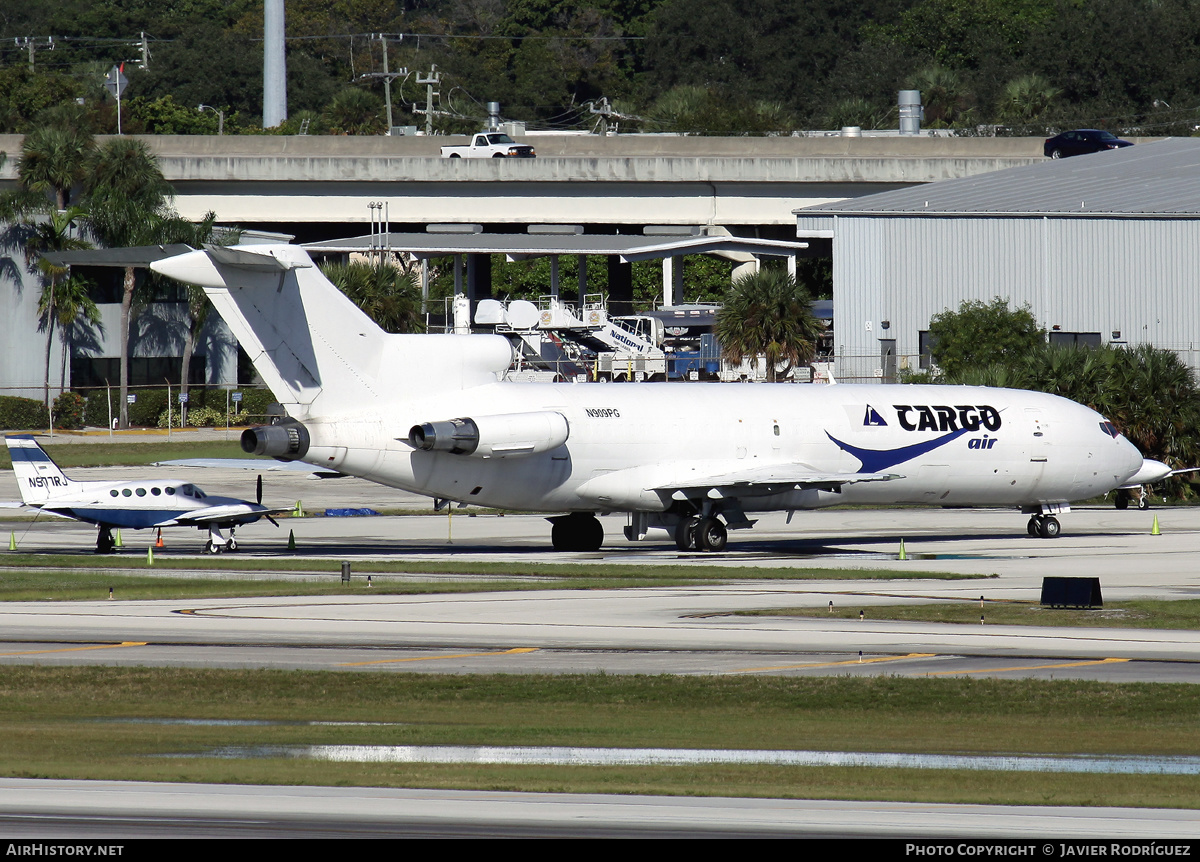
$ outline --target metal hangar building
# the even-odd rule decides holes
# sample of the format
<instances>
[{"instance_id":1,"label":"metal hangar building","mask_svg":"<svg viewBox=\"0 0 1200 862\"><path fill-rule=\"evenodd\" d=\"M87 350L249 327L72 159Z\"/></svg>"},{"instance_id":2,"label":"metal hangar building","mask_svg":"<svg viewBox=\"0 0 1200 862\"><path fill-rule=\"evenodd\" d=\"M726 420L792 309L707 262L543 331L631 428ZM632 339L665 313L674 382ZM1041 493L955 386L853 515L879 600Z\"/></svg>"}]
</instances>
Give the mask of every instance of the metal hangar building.
<instances>
[{"instance_id":1,"label":"metal hangar building","mask_svg":"<svg viewBox=\"0 0 1200 862\"><path fill-rule=\"evenodd\" d=\"M895 379L900 369L928 366L928 330L931 317L966 300L1008 299L1013 308L1028 305L1053 342L1076 344L1150 344L1175 351L1195 370L1200 364L1200 175L1200 138L1174 138L1103 153L1044 162L795 210L798 238L828 247L833 260L836 373L841 380Z\"/></svg>"}]
</instances>

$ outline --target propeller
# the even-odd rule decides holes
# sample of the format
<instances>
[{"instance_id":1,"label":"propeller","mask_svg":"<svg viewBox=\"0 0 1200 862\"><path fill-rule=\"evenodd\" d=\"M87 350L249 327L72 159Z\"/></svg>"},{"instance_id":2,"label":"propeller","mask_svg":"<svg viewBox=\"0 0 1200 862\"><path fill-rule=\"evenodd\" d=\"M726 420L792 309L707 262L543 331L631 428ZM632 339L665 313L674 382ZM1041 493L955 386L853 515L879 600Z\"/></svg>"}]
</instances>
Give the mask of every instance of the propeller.
<instances>
[{"instance_id":1,"label":"propeller","mask_svg":"<svg viewBox=\"0 0 1200 862\"><path fill-rule=\"evenodd\" d=\"M262 505L263 491L263 481L262 476L260 473L257 477L256 498L257 505ZM277 528L281 525L269 514L265 513L262 515Z\"/></svg>"}]
</instances>

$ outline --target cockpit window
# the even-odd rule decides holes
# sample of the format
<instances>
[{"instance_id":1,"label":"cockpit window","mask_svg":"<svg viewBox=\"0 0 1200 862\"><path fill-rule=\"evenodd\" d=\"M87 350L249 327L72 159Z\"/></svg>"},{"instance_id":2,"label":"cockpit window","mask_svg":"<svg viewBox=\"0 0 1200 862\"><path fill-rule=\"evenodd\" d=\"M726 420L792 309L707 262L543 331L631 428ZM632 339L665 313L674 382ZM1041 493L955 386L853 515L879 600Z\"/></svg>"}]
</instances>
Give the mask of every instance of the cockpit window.
<instances>
[{"instance_id":1,"label":"cockpit window","mask_svg":"<svg viewBox=\"0 0 1200 862\"><path fill-rule=\"evenodd\" d=\"M1100 422L1100 428L1107 434L1115 439L1120 436L1120 432L1113 423L1108 421Z\"/></svg>"}]
</instances>

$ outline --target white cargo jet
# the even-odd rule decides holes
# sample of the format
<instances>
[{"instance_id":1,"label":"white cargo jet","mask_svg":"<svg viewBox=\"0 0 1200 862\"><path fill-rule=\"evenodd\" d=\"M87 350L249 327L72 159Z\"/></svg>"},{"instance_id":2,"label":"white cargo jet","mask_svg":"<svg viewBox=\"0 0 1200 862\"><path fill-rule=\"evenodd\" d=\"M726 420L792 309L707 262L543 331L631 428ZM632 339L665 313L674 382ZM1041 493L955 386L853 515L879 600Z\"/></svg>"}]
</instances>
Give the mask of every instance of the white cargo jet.
<instances>
[{"instance_id":1,"label":"white cargo jet","mask_svg":"<svg viewBox=\"0 0 1200 862\"><path fill-rule=\"evenodd\" d=\"M302 248L291 246L248 246L195 251L154 262L151 268L177 280L202 286L290 417L278 424L247 430L241 440L244 451L304 462L443 500L553 513L552 543L558 550L596 550L604 539L597 513L627 512L626 538L640 540L651 527L669 530L680 550L720 551L730 529L751 528L753 511L809 509L841 503L918 504L1011 507L1030 515L1028 533L1054 538L1070 502L1109 492L1143 471L1164 468L1143 458L1113 425L1092 410L1060 397L1028 391L950 386L859 385L571 384L505 382L513 348L499 335L387 335L325 279Z\"/></svg>"},{"instance_id":2,"label":"white cargo jet","mask_svg":"<svg viewBox=\"0 0 1200 862\"><path fill-rule=\"evenodd\" d=\"M279 526L270 515L277 512L261 505L262 485L260 475L258 483L258 504L233 498L210 496L191 483L171 479L112 482L104 481L75 481L68 478L31 435L12 435L5 438L24 505L57 515L98 525L97 553L109 553L114 549L113 528L138 529L183 526L209 530L209 537L204 548L209 554L238 548L233 528L255 522L264 517ZM220 532L228 529L227 537Z\"/></svg>"}]
</instances>

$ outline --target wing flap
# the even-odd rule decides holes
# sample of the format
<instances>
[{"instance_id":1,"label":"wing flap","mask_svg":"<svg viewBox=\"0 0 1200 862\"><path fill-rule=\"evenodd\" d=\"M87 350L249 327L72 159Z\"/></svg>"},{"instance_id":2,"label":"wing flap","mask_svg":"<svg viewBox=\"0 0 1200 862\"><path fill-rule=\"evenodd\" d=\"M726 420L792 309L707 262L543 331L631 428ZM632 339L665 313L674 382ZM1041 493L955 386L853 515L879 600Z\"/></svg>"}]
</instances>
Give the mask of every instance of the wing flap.
<instances>
[{"instance_id":1,"label":"wing flap","mask_svg":"<svg viewBox=\"0 0 1200 862\"><path fill-rule=\"evenodd\" d=\"M857 483L887 481L904 478L898 474L873 472L841 473L825 473L814 471L801 465L766 465L764 466L716 473L701 477L689 476L686 483L666 483L654 488L655 492L666 493L678 500L706 497L712 499L733 496L767 496L797 490L811 489L837 491L843 486Z\"/></svg>"}]
</instances>

